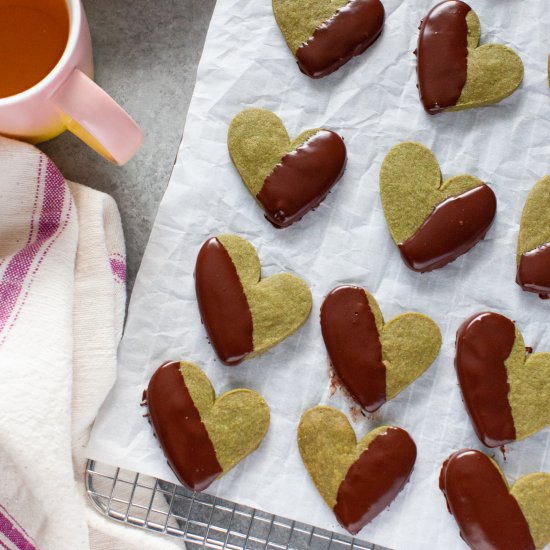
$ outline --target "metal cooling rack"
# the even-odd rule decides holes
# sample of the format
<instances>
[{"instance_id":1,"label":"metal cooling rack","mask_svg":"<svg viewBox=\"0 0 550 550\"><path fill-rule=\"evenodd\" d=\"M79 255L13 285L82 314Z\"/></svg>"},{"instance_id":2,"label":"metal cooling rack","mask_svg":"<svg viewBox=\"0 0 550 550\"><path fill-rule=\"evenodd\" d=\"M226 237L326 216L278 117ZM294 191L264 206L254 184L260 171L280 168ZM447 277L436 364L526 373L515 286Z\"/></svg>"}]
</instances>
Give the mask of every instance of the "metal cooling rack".
<instances>
[{"instance_id":1,"label":"metal cooling rack","mask_svg":"<svg viewBox=\"0 0 550 550\"><path fill-rule=\"evenodd\" d=\"M144 475L94 461L88 461L86 473L86 487L90 499L101 514L115 521L151 531L179 538L185 542L216 549L245 550L389 550L376 545L271 514L203 493L193 493L181 486Z\"/></svg>"}]
</instances>

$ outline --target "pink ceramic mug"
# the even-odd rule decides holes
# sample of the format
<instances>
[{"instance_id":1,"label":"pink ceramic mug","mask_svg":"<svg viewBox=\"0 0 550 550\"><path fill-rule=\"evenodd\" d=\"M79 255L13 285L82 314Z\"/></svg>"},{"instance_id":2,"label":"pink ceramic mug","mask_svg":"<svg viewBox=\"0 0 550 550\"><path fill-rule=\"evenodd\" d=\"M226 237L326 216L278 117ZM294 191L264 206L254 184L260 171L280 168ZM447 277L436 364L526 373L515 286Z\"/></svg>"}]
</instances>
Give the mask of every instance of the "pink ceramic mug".
<instances>
[{"instance_id":1,"label":"pink ceramic mug","mask_svg":"<svg viewBox=\"0 0 550 550\"><path fill-rule=\"evenodd\" d=\"M106 158L116 164L124 164L137 152L143 140L143 135L138 125L109 95L93 82L93 63L90 32L84 11L80 0L65 0L69 11L70 27L67 45L61 58L52 71L42 80L32 87L18 94L0 99L0 134L34 143L50 139L68 129Z\"/></svg>"}]
</instances>

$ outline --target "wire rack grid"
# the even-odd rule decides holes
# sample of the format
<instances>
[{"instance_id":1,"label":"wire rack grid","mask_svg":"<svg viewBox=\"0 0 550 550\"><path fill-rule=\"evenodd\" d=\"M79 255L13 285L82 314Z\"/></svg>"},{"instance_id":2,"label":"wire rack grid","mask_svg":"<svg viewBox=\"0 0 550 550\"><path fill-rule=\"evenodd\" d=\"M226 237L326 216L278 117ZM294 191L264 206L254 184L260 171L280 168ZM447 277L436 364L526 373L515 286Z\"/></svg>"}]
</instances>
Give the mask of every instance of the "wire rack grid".
<instances>
[{"instance_id":1,"label":"wire rack grid","mask_svg":"<svg viewBox=\"0 0 550 550\"><path fill-rule=\"evenodd\" d=\"M203 493L193 493L181 486L138 473L90 460L87 464L86 477L86 487L90 499L101 514L117 522L178 538L188 543L216 549L243 550L389 550L380 546L271 514Z\"/></svg>"}]
</instances>

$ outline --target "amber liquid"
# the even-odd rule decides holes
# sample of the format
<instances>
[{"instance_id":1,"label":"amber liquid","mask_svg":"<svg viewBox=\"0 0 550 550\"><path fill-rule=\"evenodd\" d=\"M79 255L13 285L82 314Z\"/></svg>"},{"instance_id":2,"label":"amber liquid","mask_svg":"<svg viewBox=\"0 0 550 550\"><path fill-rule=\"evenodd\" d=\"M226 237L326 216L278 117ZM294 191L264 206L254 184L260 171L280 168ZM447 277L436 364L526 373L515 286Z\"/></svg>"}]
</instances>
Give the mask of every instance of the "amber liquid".
<instances>
[{"instance_id":1,"label":"amber liquid","mask_svg":"<svg viewBox=\"0 0 550 550\"><path fill-rule=\"evenodd\" d=\"M63 55L69 37L69 14L65 0L0 0L0 98L11 96L31 88L49 74Z\"/></svg>"}]
</instances>

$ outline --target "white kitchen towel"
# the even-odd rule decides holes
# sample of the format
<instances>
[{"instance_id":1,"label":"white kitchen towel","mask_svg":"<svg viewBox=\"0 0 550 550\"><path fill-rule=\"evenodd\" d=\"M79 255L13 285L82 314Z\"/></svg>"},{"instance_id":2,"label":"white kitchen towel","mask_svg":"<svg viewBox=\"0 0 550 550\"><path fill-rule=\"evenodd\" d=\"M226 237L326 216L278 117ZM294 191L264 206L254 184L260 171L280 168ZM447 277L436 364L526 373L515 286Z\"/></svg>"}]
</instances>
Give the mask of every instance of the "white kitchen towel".
<instances>
[{"instance_id":1,"label":"white kitchen towel","mask_svg":"<svg viewBox=\"0 0 550 550\"><path fill-rule=\"evenodd\" d=\"M99 408L115 379L117 346L121 336L125 309L125 249L119 214L115 202L107 195L65 180L52 161L34 147L0 137L0 549L42 550L117 549L175 549L183 546L166 539L116 525L101 517L88 503L83 484L85 463L81 450L86 443L91 425Z\"/></svg>"}]
</instances>

